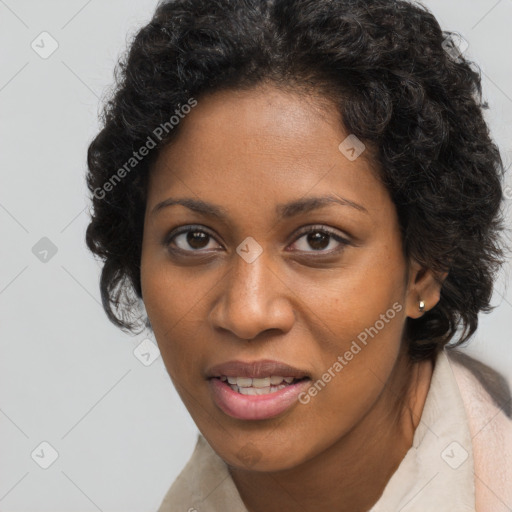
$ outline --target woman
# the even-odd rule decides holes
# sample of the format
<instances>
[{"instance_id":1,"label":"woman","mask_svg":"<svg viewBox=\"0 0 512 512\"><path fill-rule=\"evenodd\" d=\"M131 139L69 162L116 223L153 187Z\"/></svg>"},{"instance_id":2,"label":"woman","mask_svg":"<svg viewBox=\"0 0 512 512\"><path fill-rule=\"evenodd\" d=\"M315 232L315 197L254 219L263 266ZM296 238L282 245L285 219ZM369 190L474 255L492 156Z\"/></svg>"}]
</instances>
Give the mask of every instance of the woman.
<instances>
[{"instance_id":1,"label":"woman","mask_svg":"<svg viewBox=\"0 0 512 512\"><path fill-rule=\"evenodd\" d=\"M407 2L387 0L177 0L160 4L151 22L137 34L119 72L117 87L105 110L104 126L90 146L88 182L94 208L87 234L87 246L104 260L101 281L103 304L109 319L123 329L151 328L169 375L201 433L194 454L163 500L160 511L456 511L498 511L512 508L510 397L502 375L452 349L475 333L479 311L489 311L494 278L504 255L500 240L503 165L483 119L479 77L425 7ZM142 301L148 318L136 315Z\"/></svg>"}]
</instances>

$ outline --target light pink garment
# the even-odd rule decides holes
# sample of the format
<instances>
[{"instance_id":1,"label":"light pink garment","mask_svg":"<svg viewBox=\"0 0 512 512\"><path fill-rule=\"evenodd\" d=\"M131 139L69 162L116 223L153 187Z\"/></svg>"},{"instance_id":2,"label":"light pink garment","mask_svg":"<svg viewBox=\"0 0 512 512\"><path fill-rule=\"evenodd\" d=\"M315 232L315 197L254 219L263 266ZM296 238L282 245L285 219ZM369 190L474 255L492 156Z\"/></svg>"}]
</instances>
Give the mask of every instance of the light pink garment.
<instances>
[{"instance_id":1,"label":"light pink garment","mask_svg":"<svg viewBox=\"0 0 512 512\"><path fill-rule=\"evenodd\" d=\"M506 382L501 376L486 366L460 353L449 359L465 408L472 440L474 464L476 512L512 512L512 421L509 417L512 405Z\"/></svg>"}]
</instances>

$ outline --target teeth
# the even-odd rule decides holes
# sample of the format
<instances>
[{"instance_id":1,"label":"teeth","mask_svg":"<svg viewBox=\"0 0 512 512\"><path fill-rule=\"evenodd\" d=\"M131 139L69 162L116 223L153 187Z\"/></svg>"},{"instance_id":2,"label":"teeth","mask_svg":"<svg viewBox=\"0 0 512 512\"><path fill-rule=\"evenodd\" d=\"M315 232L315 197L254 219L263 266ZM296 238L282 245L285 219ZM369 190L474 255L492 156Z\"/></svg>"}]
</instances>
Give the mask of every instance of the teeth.
<instances>
[{"instance_id":1,"label":"teeth","mask_svg":"<svg viewBox=\"0 0 512 512\"><path fill-rule=\"evenodd\" d=\"M239 388L235 386L231 386L233 390L238 392L244 395L262 395L276 392L286 387L286 383L278 386L270 386L262 388L247 387L245 388Z\"/></svg>"},{"instance_id":2,"label":"teeth","mask_svg":"<svg viewBox=\"0 0 512 512\"><path fill-rule=\"evenodd\" d=\"M235 385L242 388L254 387L255 388L265 388L271 386L276 386L282 383L283 381L288 384L292 383L294 379L293 377L274 376L262 378L250 378L226 376L222 376L219 378L223 381L227 381L231 385Z\"/></svg>"},{"instance_id":3,"label":"teeth","mask_svg":"<svg viewBox=\"0 0 512 512\"><path fill-rule=\"evenodd\" d=\"M244 395L261 395L270 393L270 386L262 388L246 387L239 388L239 392Z\"/></svg>"},{"instance_id":4,"label":"teeth","mask_svg":"<svg viewBox=\"0 0 512 512\"><path fill-rule=\"evenodd\" d=\"M253 379L251 378L247 378L237 377L236 380L236 385L240 388L251 387L253 382Z\"/></svg>"},{"instance_id":5,"label":"teeth","mask_svg":"<svg viewBox=\"0 0 512 512\"><path fill-rule=\"evenodd\" d=\"M269 387L271 383L271 378L269 377L265 377L267 378L253 378L252 381L252 387L259 388L264 388Z\"/></svg>"},{"instance_id":6,"label":"teeth","mask_svg":"<svg viewBox=\"0 0 512 512\"><path fill-rule=\"evenodd\" d=\"M225 382L227 381L232 389L237 392L244 395L262 395L272 393L281 390L294 381L293 377L272 376L263 378L252 378L225 376L221 376L220 380Z\"/></svg>"}]
</instances>

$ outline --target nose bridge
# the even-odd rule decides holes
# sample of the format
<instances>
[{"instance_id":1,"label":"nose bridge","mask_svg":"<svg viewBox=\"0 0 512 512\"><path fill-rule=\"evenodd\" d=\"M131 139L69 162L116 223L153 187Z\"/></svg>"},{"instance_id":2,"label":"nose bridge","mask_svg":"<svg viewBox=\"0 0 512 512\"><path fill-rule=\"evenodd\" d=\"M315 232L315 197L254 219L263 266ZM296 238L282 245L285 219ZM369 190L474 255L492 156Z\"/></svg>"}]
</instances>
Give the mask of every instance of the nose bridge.
<instances>
[{"instance_id":1,"label":"nose bridge","mask_svg":"<svg viewBox=\"0 0 512 512\"><path fill-rule=\"evenodd\" d=\"M239 299L244 296L248 299L252 295L263 291L263 279L269 271L265 263L264 257L261 255L252 261L246 260L241 256L237 254L234 258L233 265L233 269L228 279L228 293L237 296ZM267 282L267 290L268 288L268 276L266 276Z\"/></svg>"},{"instance_id":2,"label":"nose bridge","mask_svg":"<svg viewBox=\"0 0 512 512\"><path fill-rule=\"evenodd\" d=\"M253 260L238 254L234 255L231 270L226 276L222 288L222 294L212 313L212 320L216 327L226 329L232 332L241 339L253 339L261 332L270 329L288 330L293 323L294 315L291 305L286 298L285 286L274 274L267 253L263 252Z\"/></svg>"}]
</instances>

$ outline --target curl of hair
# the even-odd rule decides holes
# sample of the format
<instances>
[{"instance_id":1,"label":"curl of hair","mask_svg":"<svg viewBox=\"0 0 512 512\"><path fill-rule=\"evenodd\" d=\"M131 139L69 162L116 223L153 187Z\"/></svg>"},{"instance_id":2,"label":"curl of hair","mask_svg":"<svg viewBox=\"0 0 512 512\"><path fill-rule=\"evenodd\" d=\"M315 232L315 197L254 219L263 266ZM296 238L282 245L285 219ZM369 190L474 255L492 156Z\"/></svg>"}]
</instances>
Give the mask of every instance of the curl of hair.
<instances>
[{"instance_id":1,"label":"curl of hair","mask_svg":"<svg viewBox=\"0 0 512 512\"><path fill-rule=\"evenodd\" d=\"M449 272L442 285L440 302L418 319L408 318L405 329L412 360L429 358L452 340L456 346L466 341L477 329L479 311L489 312L494 280L504 255L500 242L503 164L483 117L480 71L462 55L456 56L453 33L442 31L434 16L421 4L392 0L177 0L160 3L151 21L137 32L117 67L115 87L103 110L101 130L88 147L87 185L92 195L93 208L85 239L89 249L104 261L100 283L103 306L111 322L125 330L134 330L137 322L130 319L137 301L141 301L140 262L148 174L159 150L179 133L179 125L164 135L152 152L106 192L104 186L130 160L162 124L191 99L223 89L249 89L267 80L280 87L316 91L336 105L345 128L374 149L374 164L398 211L405 255L438 272Z\"/></svg>"}]
</instances>

